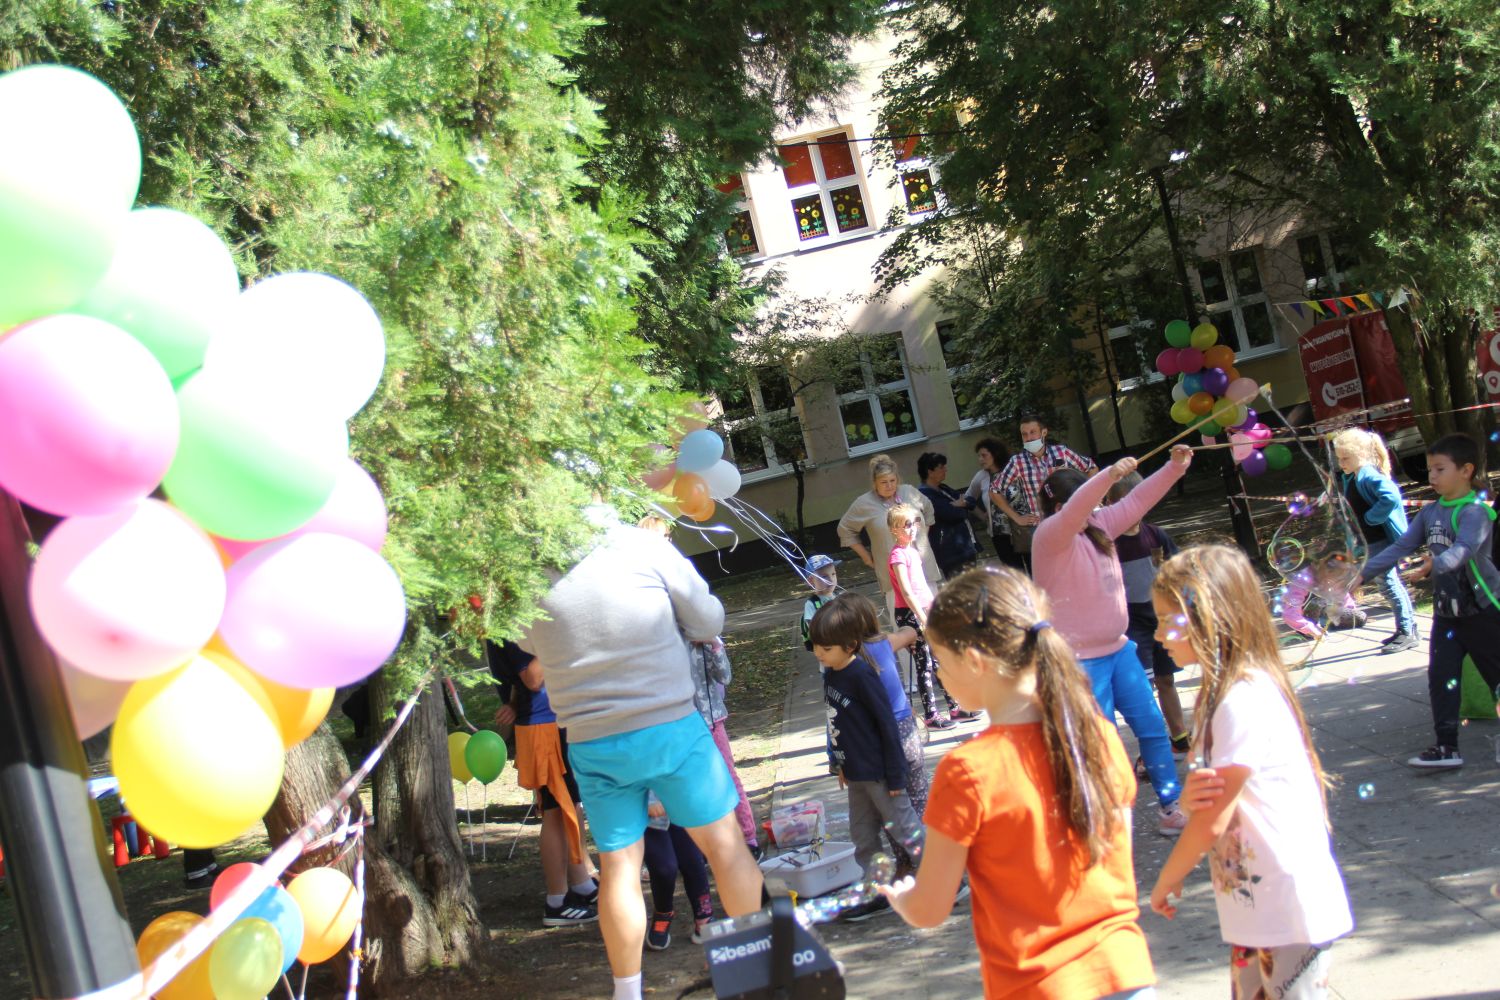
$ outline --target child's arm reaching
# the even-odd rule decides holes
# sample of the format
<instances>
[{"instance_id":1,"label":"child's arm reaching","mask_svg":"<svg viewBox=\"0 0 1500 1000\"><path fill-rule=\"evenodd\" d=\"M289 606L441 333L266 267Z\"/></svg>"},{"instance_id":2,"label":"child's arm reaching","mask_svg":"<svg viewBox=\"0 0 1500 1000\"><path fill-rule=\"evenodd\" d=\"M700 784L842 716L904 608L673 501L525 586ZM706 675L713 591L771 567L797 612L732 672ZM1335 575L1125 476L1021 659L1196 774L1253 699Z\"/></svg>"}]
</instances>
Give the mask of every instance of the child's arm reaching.
<instances>
[{"instance_id":1,"label":"child's arm reaching","mask_svg":"<svg viewBox=\"0 0 1500 1000\"><path fill-rule=\"evenodd\" d=\"M885 637L889 642L893 652L908 648L917 641L917 633L915 629L908 627L903 627L891 633L886 633Z\"/></svg>"},{"instance_id":2,"label":"child's arm reaching","mask_svg":"<svg viewBox=\"0 0 1500 1000\"><path fill-rule=\"evenodd\" d=\"M1118 502L1096 512L1090 511L1099 527L1112 539L1143 519L1186 471L1191 462L1192 452L1187 446L1177 445L1172 450L1170 460ZM1120 463L1107 470L1116 482L1121 477L1114 474Z\"/></svg>"},{"instance_id":3,"label":"child's arm reaching","mask_svg":"<svg viewBox=\"0 0 1500 1000\"><path fill-rule=\"evenodd\" d=\"M1441 512L1442 508L1434 503L1420 512L1412 519L1408 529L1401 538L1391 543L1378 554L1368 561L1361 575L1361 582L1376 578L1385 574L1403 558L1411 554L1425 542L1428 526L1428 520L1432 515L1428 511L1436 510Z\"/></svg>"},{"instance_id":4,"label":"child's arm reaching","mask_svg":"<svg viewBox=\"0 0 1500 1000\"><path fill-rule=\"evenodd\" d=\"M1252 773L1251 769L1243 765L1227 765L1216 769L1216 774L1223 782L1223 790L1211 801L1191 813L1187 827L1182 832L1171 854L1161 870L1150 897L1151 908L1157 913L1170 919L1176 915L1176 907L1168 900L1171 895L1181 898L1183 882L1228 827L1239 795Z\"/></svg>"},{"instance_id":5,"label":"child's arm reaching","mask_svg":"<svg viewBox=\"0 0 1500 1000\"><path fill-rule=\"evenodd\" d=\"M939 926L950 914L965 870L969 847L929 828L926 832L919 873L915 879L909 876L890 886L878 886L879 891L911 927L926 928Z\"/></svg>"}]
</instances>

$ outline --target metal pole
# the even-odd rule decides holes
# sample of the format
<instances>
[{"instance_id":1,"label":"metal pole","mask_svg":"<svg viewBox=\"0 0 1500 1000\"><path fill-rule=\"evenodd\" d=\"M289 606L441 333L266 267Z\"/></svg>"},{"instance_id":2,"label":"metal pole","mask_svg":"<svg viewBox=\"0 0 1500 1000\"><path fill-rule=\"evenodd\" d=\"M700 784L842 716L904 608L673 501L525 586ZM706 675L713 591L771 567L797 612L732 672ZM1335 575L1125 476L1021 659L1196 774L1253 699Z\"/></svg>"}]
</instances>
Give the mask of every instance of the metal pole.
<instances>
[{"instance_id":1,"label":"metal pole","mask_svg":"<svg viewBox=\"0 0 1500 1000\"><path fill-rule=\"evenodd\" d=\"M140 980L139 965L122 895L107 857L102 821L87 789L87 762L75 731L56 662L34 627L27 600L29 534L19 502L0 490L0 836L27 954L32 996L64 999L118 987L120 996L132 995Z\"/></svg>"},{"instance_id":2,"label":"metal pole","mask_svg":"<svg viewBox=\"0 0 1500 1000\"><path fill-rule=\"evenodd\" d=\"M1246 493L1240 471L1230 455L1226 454L1221 459L1221 474L1236 542L1250 558L1257 559L1261 553L1248 503L1238 498ZM1199 314L1198 306L1194 299L1163 169L1160 165L1150 171L1159 199L1166 232L1172 252L1178 282L1181 289L1186 321L1195 325Z\"/></svg>"}]
</instances>

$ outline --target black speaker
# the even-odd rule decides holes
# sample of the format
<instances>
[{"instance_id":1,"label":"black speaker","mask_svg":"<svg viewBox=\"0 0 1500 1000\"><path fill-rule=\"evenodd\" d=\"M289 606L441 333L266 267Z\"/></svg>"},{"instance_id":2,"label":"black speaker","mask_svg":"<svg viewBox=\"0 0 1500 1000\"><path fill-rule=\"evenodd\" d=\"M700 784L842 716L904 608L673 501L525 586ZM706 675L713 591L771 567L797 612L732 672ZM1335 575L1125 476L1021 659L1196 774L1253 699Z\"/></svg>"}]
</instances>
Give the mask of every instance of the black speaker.
<instances>
[{"instance_id":1,"label":"black speaker","mask_svg":"<svg viewBox=\"0 0 1500 1000\"><path fill-rule=\"evenodd\" d=\"M815 930L797 918L795 905L788 896L773 897L770 906L756 913L709 924L704 945L716 998L720 1000L842 1000L846 996L841 966L831 955Z\"/></svg>"}]
</instances>

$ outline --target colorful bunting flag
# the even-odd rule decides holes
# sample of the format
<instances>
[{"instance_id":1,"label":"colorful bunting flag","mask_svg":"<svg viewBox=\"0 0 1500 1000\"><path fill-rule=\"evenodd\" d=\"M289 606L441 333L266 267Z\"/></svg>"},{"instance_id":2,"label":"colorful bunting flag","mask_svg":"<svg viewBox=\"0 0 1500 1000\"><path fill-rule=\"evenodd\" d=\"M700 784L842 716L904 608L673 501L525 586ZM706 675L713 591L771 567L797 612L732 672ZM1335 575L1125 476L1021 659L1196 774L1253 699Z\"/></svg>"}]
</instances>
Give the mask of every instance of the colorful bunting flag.
<instances>
[{"instance_id":1,"label":"colorful bunting flag","mask_svg":"<svg viewBox=\"0 0 1500 1000\"><path fill-rule=\"evenodd\" d=\"M1304 303L1296 302L1289 303L1297 314L1299 318L1306 318L1305 306Z\"/></svg>"},{"instance_id":2,"label":"colorful bunting flag","mask_svg":"<svg viewBox=\"0 0 1500 1000\"><path fill-rule=\"evenodd\" d=\"M1335 317L1341 317L1343 313L1341 306L1336 298L1329 298L1321 300L1322 304L1334 313Z\"/></svg>"},{"instance_id":3,"label":"colorful bunting flag","mask_svg":"<svg viewBox=\"0 0 1500 1000\"><path fill-rule=\"evenodd\" d=\"M1369 293L1363 293L1356 296L1355 297L1367 307L1372 310L1376 308L1371 296Z\"/></svg>"}]
</instances>

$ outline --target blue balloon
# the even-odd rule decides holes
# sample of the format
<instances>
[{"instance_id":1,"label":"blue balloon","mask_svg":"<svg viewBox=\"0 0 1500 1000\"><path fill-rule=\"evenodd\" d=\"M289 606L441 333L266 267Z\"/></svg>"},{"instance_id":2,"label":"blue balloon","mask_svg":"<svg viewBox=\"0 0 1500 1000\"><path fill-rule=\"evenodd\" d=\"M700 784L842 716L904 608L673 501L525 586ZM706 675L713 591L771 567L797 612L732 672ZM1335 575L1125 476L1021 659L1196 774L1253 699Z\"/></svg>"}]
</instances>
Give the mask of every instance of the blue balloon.
<instances>
[{"instance_id":1,"label":"blue balloon","mask_svg":"<svg viewBox=\"0 0 1500 1000\"><path fill-rule=\"evenodd\" d=\"M723 456L724 444L722 438L715 432L707 429L693 430L683 437L679 445L676 464L678 471L689 473L701 473L711 468Z\"/></svg>"},{"instance_id":2,"label":"blue balloon","mask_svg":"<svg viewBox=\"0 0 1500 1000\"><path fill-rule=\"evenodd\" d=\"M1198 373L1184 375L1182 384L1186 392L1190 396L1204 390L1202 375Z\"/></svg>"},{"instance_id":3,"label":"blue balloon","mask_svg":"<svg viewBox=\"0 0 1500 1000\"><path fill-rule=\"evenodd\" d=\"M296 959L304 937L304 920L300 909L286 889L278 885L267 889L242 913L240 919L253 917L265 920L275 928L282 943L283 973L287 971Z\"/></svg>"}]
</instances>

